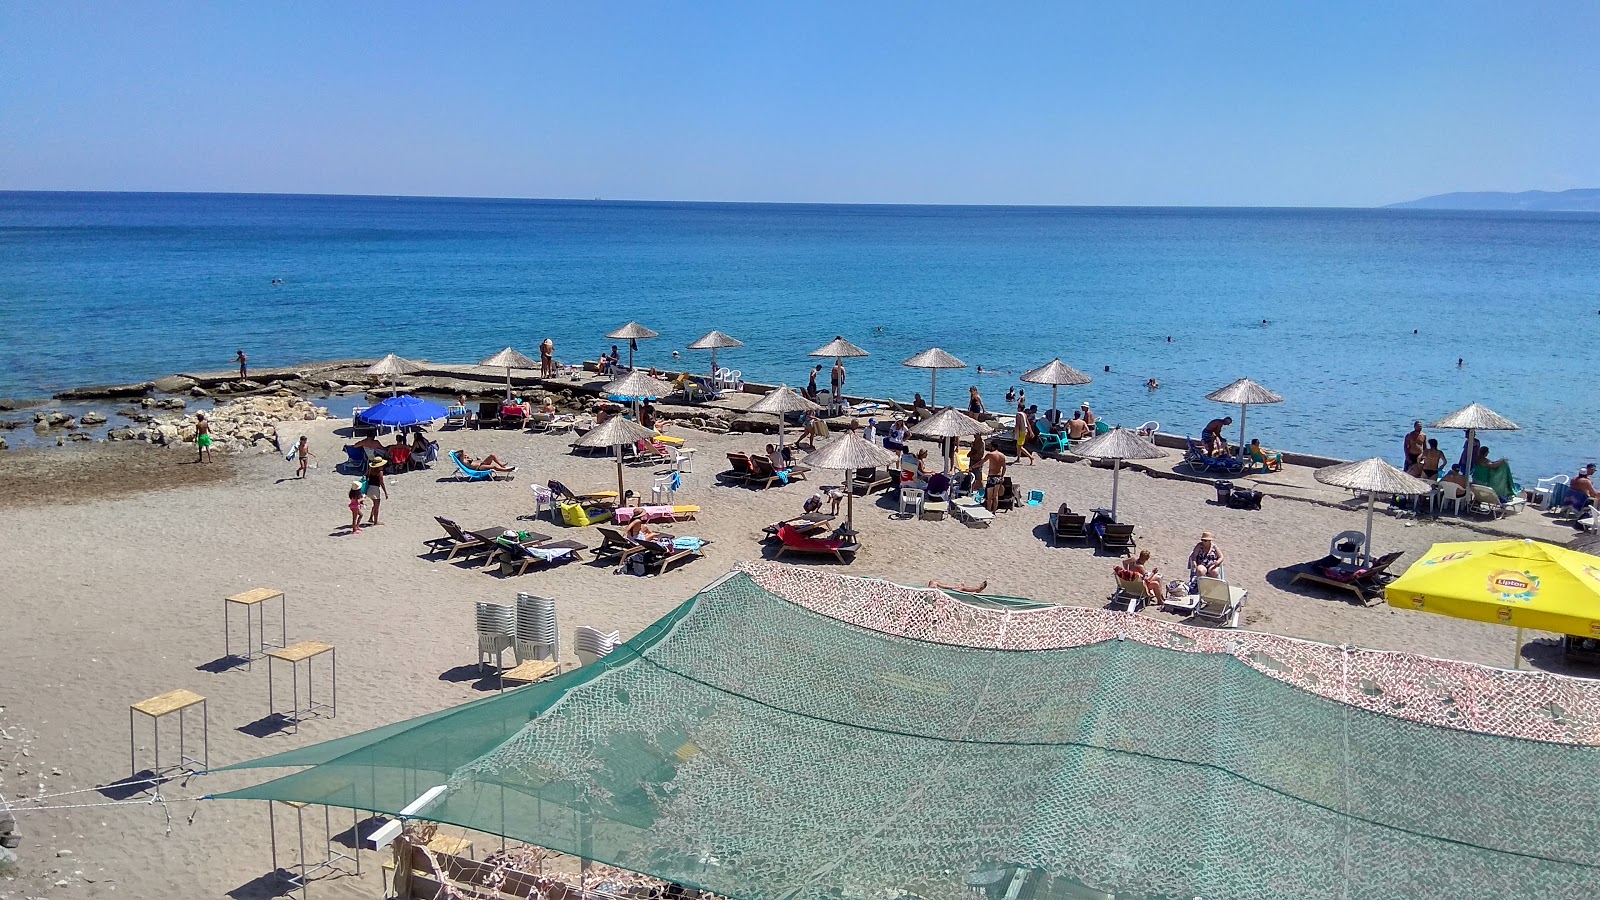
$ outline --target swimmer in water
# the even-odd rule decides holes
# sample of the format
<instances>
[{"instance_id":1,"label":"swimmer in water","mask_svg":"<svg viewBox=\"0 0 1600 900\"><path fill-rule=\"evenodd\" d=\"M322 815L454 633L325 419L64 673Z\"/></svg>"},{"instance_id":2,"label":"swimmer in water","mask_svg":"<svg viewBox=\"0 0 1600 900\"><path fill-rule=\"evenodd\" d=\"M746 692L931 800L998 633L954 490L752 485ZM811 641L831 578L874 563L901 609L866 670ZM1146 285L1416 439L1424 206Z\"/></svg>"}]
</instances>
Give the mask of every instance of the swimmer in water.
<instances>
[{"instance_id":1,"label":"swimmer in water","mask_svg":"<svg viewBox=\"0 0 1600 900\"><path fill-rule=\"evenodd\" d=\"M1464 366L1464 358L1458 358L1458 368Z\"/></svg>"},{"instance_id":2,"label":"swimmer in water","mask_svg":"<svg viewBox=\"0 0 1600 900\"><path fill-rule=\"evenodd\" d=\"M1104 372L1108 373L1111 372L1111 368L1109 365L1105 365L1104 368Z\"/></svg>"},{"instance_id":3,"label":"swimmer in water","mask_svg":"<svg viewBox=\"0 0 1600 900\"><path fill-rule=\"evenodd\" d=\"M1147 389L1154 390L1160 387L1158 380L1154 378L1150 378L1147 382Z\"/></svg>"}]
</instances>

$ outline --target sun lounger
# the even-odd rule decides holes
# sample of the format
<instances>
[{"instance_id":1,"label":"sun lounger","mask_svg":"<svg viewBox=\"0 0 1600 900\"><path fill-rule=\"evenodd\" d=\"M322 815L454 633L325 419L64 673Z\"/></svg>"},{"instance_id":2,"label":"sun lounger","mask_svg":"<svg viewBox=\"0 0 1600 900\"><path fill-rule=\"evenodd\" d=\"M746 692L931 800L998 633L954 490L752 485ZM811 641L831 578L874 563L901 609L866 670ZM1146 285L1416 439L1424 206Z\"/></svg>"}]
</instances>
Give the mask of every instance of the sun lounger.
<instances>
[{"instance_id":1,"label":"sun lounger","mask_svg":"<svg viewBox=\"0 0 1600 900\"><path fill-rule=\"evenodd\" d=\"M677 562L703 557L703 547L710 544L710 541L681 537L671 539L675 544L670 547L649 540L631 542L643 552L647 569L652 565L656 566L656 574L663 574L670 565ZM695 541L698 545L690 547L679 544L686 541Z\"/></svg>"},{"instance_id":2,"label":"sun lounger","mask_svg":"<svg viewBox=\"0 0 1600 900\"><path fill-rule=\"evenodd\" d=\"M849 564L843 554L848 553L855 554L859 549L859 544L839 539L821 538L803 533L801 530L787 523L781 523L777 531L777 537L781 545L774 558L782 557L786 552L804 553L834 556L840 564Z\"/></svg>"},{"instance_id":3,"label":"sun lounger","mask_svg":"<svg viewBox=\"0 0 1600 900\"><path fill-rule=\"evenodd\" d=\"M504 533L504 528L485 529L473 532L466 531L454 521L444 517L436 516L435 520L446 531L446 536L425 541L425 545L435 552L449 551L447 559L454 559L458 554L465 553L469 555L491 549L499 536Z\"/></svg>"},{"instance_id":4,"label":"sun lounger","mask_svg":"<svg viewBox=\"0 0 1600 900\"><path fill-rule=\"evenodd\" d=\"M674 506L655 505L640 507L647 522L693 520L702 509L697 505L680 505ZM614 518L617 523L625 524L632 519L632 507L621 507L616 510Z\"/></svg>"},{"instance_id":5,"label":"sun lounger","mask_svg":"<svg viewBox=\"0 0 1600 900\"><path fill-rule=\"evenodd\" d=\"M534 532L521 532L514 529L509 529L502 532L493 542L495 546L485 559L484 564L485 568L495 564L502 557L502 552L512 547L525 547L543 546L553 540L552 536Z\"/></svg>"},{"instance_id":6,"label":"sun lounger","mask_svg":"<svg viewBox=\"0 0 1600 900\"><path fill-rule=\"evenodd\" d=\"M1383 587L1396 577L1387 571L1404 553L1397 551L1378 558L1368 567L1352 567L1345 561L1331 554L1317 561L1298 567L1290 583L1306 582L1353 593L1362 604L1369 606L1383 602Z\"/></svg>"},{"instance_id":7,"label":"sun lounger","mask_svg":"<svg viewBox=\"0 0 1600 900\"><path fill-rule=\"evenodd\" d=\"M852 490L862 496L868 495L875 491L898 485L899 481L898 472L885 469L873 468L856 470L852 477L851 484Z\"/></svg>"},{"instance_id":8,"label":"sun lounger","mask_svg":"<svg viewBox=\"0 0 1600 900\"><path fill-rule=\"evenodd\" d=\"M454 404L447 408L447 414L445 422L446 427L453 426L459 428L466 425L470 416L469 410L464 405Z\"/></svg>"},{"instance_id":9,"label":"sun lounger","mask_svg":"<svg viewBox=\"0 0 1600 900\"><path fill-rule=\"evenodd\" d=\"M602 543L593 549L595 561L605 560L610 562L613 558L618 566L633 554L642 550L637 543L629 539L620 532L613 528L599 527L598 531L602 536Z\"/></svg>"},{"instance_id":10,"label":"sun lounger","mask_svg":"<svg viewBox=\"0 0 1600 900\"><path fill-rule=\"evenodd\" d=\"M1247 470L1246 461L1240 457L1230 456L1215 457L1208 455L1202 447L1191 439L1186 438L1187 447L1183 462L1192 471L1206 473L1219 473L1237 475L1242 474Z\"/></svg>"},{"instance_id":11,"label":"sun lounger","mask_svg":"<svg viewBox=\"0 0 1600 900\"><path fill-rule=\"evenodd\" d=\"M574 492L560 481L551 479L546 485L556 498L575 504L587 507L612 506L616 505L618 494L614 491L598 491L579 494Z\"/></svg>"},{"instance_id":12,"label":"sun lounger","mask_svg":"<svg viewBox=\"0 0 1600 900\"><path fill-rule=\"evenodd\" d=\"M578 558L577 553L587 547L583 544L569 539L564 541L535 544L500 545L498 554L501 574L505 576L521 575L530 567L537 566L541 567L552 566Z\"/></svg>"},{"instance_id":13,"label":"sun lounger","mask_svg":"<svg viewBox=\"0 0 1600 900\"><path fill-rule=\"evenodd\" d=\"M481 402L477 413L472 418L472 423L475 428L481 428L486 425L493 426L498 426L501 421L500 409L501 405L498 400L493 402Z\"/></svg>"},{"instance_id":14,"label":"sun lounger","mask_svg":"<svg viewBox=\"0 0 1600 900\"><path fill-rule=\"evenodd\" d=\"M787 483L793 480L804 480L808 468L797 464L780 472L769 459L761 456L749 456L748 460L751 466L752 474L745 482L750 486L759 481L762 488L767 488L776 483Z\"/></svg>"},{"instance_id":15,"label":"sun lounger","mask_svg":"<svg viewBox=\"0 0 1600 900\"><path fill-rule=\"evenodd\" d=\"M1124 604L1127 612L1135 613L1144 605L1148 603L1153 599L1144 580L1135 575L1124 576L1119 574L1115 578L1116 587L1110 598L1110 602L1114 605L1120 603Z\"/></svg>"},{"instance_id":16,"label":"sun lounger","mask_svg":"<svg viewBox=\"0 0 1600 900\"><path fill-rule=\"evenodd\" d=\"M826 530L828 524L835 516L821 513L808 513L766 526L763 531L763 541L777 540L781 528L787 526L804 536L814 536L818 533Z\"/></svg>"},{"instance_id":17,"label":"sun lounger","mask_svg":"<svg viewBox=\"0 0 1600 900\"><path fill-rule=\"evenodd\" d=\"M995 517L993 513L971 496L965 496L954 500L951 507L954 515L970 526L977 525L987 526Z\"/></svg>"},{"instance_id":18,"label":"sun lounger","mask_svg":"<svg viewBox=\"0 0 1600 900\"><path fill-rule=\"evenodd\" d=\"M502 474L509 476L511 473L498 473L492 470L482 470L469 467L462 460L460 450L450 452L449 456L463 478L469 481L489 481Z\"/></svg>"},{"instance_id":19,"label":"sun lounger","mask_svg":"<svg viewBox=\"0 0 1600 900\"><path fill-rule=\"evenodd\" d=\"M731 452L726 454L730 464L730 469L721 473L716 477L723 480L734 482L744 482L750 479L754 474L751 459L745 453Z\"/></svg>"},{"instance_id":20,"label":"sun lounger","mask_svg":"<svg viewBox=\"0 0 1600 900\"><path fill-rule=\"evenodd\" d=\"M1200 577L1197 581L1200 601L1193 614L1197 617L1230 628L1237 627L1247 593L1245 589L1231 586L1218 578Z\"/></svg>"},{"instance_id":21,"label":"sun lounger","mask_svg":"<svg viewBox=\"0 0 1600 900\"><path fill-rule=\"evenodd\" d=\"M1134 536L1134 526L1130 524L1101 521L1093 523L1092 529L1101 550L1131 551L1136 548Z\"/></svg>"},{"instance_id":22,"label":"sun lounger","mask_svg":"<svg viewBox=\"0 0 1600 900\"><path fill-rule=\"evenodd\" d=\"M1057 512L1051 514L1050 521L1053 541L1058 547L1063 540L1079 540L1086 539L1089 534L1087 519L1084 515L1074 513L1064 504Z\"/></svg>"}]
</instances>

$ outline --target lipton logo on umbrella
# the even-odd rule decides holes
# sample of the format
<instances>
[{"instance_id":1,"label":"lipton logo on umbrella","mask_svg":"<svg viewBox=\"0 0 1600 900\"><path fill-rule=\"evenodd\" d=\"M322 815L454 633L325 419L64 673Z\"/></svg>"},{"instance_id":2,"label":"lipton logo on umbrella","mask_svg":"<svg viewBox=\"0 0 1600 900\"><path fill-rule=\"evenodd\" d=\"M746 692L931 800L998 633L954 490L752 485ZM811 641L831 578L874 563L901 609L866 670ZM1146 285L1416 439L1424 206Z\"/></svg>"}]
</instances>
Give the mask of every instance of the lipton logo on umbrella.
<instances>
[{"instance_id":1,"label":"lipton logo on umbrella","mask_svg":"<svg viewBox=\"0 0 1600 900\"><path fill-rule=\"evenodd\" d=\"M1592 636L1600 637L1600 622L1592 622L1589 629Z\"/></svg>"},{"instance_id":2,"label":"lipton logo on umbrella","mask_svg":"<svg viewBox=\"0 0 1600 900\"><path fill-rule=\"evenodd\" d=\"M1423 564L1429 566L1445 563L1471 557L1473 550L1453 552L1437 558L1425 560Z\"/></svg>"},{"instance_id":3,"label":"lipton logo on umbrella","mask_svg":"<svg viewBox=\"0 0 1600 900\"><path fill-rule=\"evenodd\" d=\"M1504 601L1531 601L1537 594L1540 588L1540 580L1530 573L1510 570L1499 570L1488 575L1487 586L1489 593Z\"/></svg>"},{"instance_id":4,"label":"lipton logo on umbrella","mask_svg":"<svg viewBox=\"0 0 1600 900\"><path fill-rule=\"evenodd\" d=\"M1508 607L1499 607L1496 612L1497 618L1504 623L1509 623L1512 618L1512 610Z\"/></svg>"},{"instance_id":5,"label":"lipton logo on umbrella","mask_svg":"<svg viewBox=\"0 0 1600 900\"><path fill-rule=\"evenodd\" d=\"M1413 595L1410 600L1410 604L1416 609L1420 610L1424 608L1425 602L1425 597L1422 595Z\"/></svg>"},{"instance_id":6,"label":"lipton logo on umbrella","mask_svg":"<svg viewBox=\"0 0 1600 900\"><path fill-rule=\"evenodd\" d=\"M1593 566L1584 566L1582 571L1584 575L1595 581L1600 582L1600 568Z\"/></svg>"}]
</instances>

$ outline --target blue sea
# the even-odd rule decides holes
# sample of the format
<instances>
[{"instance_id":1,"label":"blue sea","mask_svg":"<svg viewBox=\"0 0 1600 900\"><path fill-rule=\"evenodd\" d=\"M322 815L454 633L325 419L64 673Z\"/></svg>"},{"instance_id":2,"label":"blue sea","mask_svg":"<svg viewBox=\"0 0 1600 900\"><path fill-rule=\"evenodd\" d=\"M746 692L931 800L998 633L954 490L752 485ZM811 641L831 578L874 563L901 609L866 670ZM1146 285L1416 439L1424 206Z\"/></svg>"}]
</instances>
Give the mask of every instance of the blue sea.
<instances>
[{"instance_id":1,"label":"blue sea","mask_svg":"<svg viewBox=\"0 0 1600 900\"><path fill-rule=\"evenodd\" d=\"M0 193L0 396L35 396L76 385L143 379L183 370L227 368L240 347L260 366L389 353L441 361L474 362L510 344L531 355L550 336L561 360L593 359L609 344L602 335L632 318L663 334L640 345L640 364L706 367L707 355L682 348L714 327L745 341L718 359L750 380L804 384L811 350L840 334L873 354L850 364L849 392L905 399L929 387L928 373L899 363L927 346L940 346L973 365L1014 374L943 373L938 399L962 403L973 384L994 409L1021 372L1057 357L1095 377L1092 385L1062 390L1062 405L1086 401L1115 424L1158 420L1166 431L1196 433L1211 416L1238 412L1203 400L1203 394L1245 375L1285 395L1285 403L1250 410L1250 432L1270 445L1343 457L1398 456L1401 436L1415 418L1429 421L1478 400L1523 425L1521 433L1484 436L1526 482L1595 458L1594 373L1600 364L1600 215L1394 210L976 207L649 203L260 195ZM1049 388L1027 385L1029 400L1049 405Z\"/></svg>"}]
</instances>

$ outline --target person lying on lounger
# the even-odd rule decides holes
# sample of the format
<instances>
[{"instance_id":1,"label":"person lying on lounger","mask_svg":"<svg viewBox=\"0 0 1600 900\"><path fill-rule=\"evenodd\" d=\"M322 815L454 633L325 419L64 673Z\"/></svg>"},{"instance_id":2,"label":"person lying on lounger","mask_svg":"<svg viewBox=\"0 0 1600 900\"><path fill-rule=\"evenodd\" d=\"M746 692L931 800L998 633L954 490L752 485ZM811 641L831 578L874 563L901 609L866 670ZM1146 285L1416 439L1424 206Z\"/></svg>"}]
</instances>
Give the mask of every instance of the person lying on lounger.
<instances>
[{"instance_id":1,"label":"person lying on lounger","mask_svg":"<svg viewBox=\"0 0 1600 900\"><path fill-rule=\"evenodd\" d=\"M463 464L468 468L482 471L486 470L500 472L515 472L517 467L505 465L495 454L490 454L481 459L475 459L462 451L459 456Z\"/></svg>"}]
</instances>

